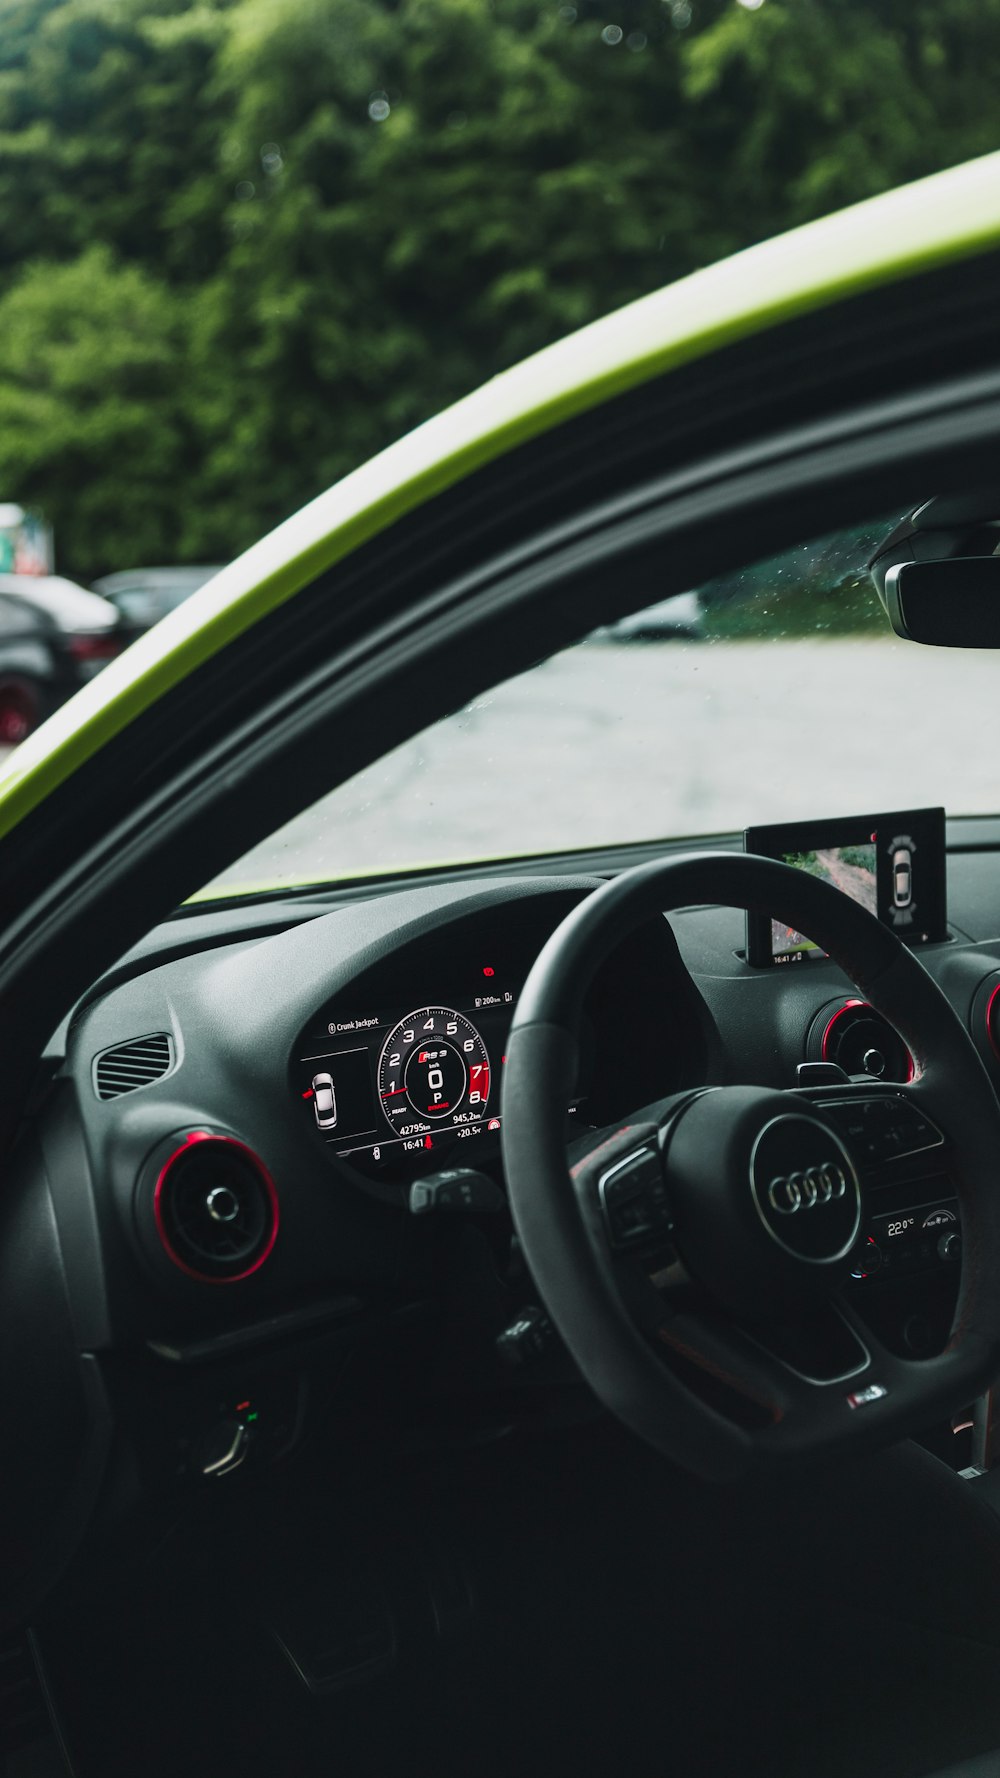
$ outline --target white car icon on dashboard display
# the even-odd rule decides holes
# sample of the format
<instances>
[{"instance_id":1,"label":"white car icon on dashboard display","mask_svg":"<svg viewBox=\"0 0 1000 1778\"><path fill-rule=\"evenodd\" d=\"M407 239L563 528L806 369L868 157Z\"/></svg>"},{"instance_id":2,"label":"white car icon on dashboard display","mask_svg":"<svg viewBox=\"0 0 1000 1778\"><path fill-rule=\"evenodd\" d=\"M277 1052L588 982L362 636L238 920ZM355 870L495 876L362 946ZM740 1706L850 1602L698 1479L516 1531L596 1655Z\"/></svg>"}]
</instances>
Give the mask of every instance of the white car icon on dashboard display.
<instances>
[{"instance_id":1,"label":"white car icon on dashboard display","mask_svg":"<svg viewBox=\"0 0 1000 1778\"><path fill-rule=\"evenodd\" d=\"M315 1075L312 1080L315 1113L317 1125L321 1130L334 1127L337 1121L336 1095L332 1076L327 1071Z\"/></svg>"},{"instance_id":2,"label":"white car icon on dashboard display","mask_svg":"<svg viewBox=\"0 0 1000 1778\"><path fill-rule=\"evenodd\" d=\"M893 856L893 895L894 905L898 908L908 908L912 898L912 863L910 850L902 848L896 850Z\"/></svg>"}]
</instances>

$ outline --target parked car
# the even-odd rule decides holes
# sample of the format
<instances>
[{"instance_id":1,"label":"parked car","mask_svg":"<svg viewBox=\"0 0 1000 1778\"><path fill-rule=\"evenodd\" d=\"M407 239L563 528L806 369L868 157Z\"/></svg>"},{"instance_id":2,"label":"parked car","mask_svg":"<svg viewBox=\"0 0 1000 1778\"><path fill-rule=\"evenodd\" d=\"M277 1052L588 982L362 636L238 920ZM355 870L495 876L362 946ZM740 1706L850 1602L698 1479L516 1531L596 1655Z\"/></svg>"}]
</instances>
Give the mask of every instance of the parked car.
<instances>
[{"instance_id":1,"label":"parked car","mask_svg":"<svg viewBox=\"0 0 1000 1778\"><path fill-rule=\"evenodd\" d=\"M17 745L39 722L121 651L127 639L116 609L108 601L62 577L0 574L0 745Z\"/></svg>"},{"instance_id":2,"label":"parked car","mask_svg":"<svg viewBox=\"0 0 1000 1778\"><path fill-rule=\"evenodd\" d=\"M113 602L130 631L136 633L150 628L178 606L219 571L219 565L140 568L112 573L93 582L93 592Z\"/></svg>"}]
</instances>

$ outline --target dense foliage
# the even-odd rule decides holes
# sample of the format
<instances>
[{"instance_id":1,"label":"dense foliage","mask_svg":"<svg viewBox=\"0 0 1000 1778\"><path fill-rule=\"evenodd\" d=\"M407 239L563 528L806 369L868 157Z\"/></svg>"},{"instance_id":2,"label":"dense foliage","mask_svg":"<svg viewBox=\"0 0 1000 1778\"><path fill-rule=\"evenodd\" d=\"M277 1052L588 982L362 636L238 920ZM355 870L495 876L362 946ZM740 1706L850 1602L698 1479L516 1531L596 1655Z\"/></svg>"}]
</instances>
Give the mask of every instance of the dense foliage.
<instances>
[{"instance_id":1,"label":"dense foliage","mask_svg":"<svg viewBox=\"0 0 1000 1778\"><path fill-rule=\"evenodd\" d=\"M40 507L54 525L61 568L83 578L145 560L224 559L381 445L519 357L577 325L733 249L844 203L1000 145L994 74L999 0L537 0L0 0L0 497Z\"/></svg>"}]
</instances>

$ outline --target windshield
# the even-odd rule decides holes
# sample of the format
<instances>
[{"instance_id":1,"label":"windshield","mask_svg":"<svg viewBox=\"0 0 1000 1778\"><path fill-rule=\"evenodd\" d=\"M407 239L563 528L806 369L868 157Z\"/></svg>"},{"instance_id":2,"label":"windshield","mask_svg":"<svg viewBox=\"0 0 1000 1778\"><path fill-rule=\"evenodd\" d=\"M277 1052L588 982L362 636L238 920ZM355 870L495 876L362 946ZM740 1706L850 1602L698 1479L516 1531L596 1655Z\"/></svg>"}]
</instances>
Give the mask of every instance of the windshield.
<instances>
[{"instance_id":1,"label":"windshield","mask_svg":"<svg viewBox=\"0 0 1000 1778\"><path fill-rule=\"evenodd\" d=\"M743 830L746 825L940 803L952 814L993 812L997 807L992 741L997 663L991 652L920 647L894 637L865 563L899 516L891 515L868 527L830 535L689 591L601 630L489 692L384 756L253 849L211 886L217 892Z\"/></svg>"}]
</instances>

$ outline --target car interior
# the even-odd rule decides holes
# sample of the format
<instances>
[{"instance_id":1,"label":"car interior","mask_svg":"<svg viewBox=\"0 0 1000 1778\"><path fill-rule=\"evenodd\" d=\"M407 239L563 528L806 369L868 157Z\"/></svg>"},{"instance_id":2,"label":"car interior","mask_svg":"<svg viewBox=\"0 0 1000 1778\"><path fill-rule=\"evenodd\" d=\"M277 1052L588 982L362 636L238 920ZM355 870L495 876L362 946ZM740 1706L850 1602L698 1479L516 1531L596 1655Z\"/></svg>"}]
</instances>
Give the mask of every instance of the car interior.
<instances>
[{"instance_id":1,"label":"car interior","mask_svg":"<svg viewBox=\"0 0 1000 1778\"><path fill-rule=\"evenodd\" d=\"M49 945L45 991L23 1017L0 1237L7 1336L0 1364L9 1438L4 1494L0 1720L10 1774L399 1775L800 1774L890 1778L993 1770L1000 1739L1000 1472L992 1385L1000 1343L1000 1199L1000 816L964 806L962 769L994 718L966 695L973 739L935 757L935 672L964 657L988 685L992 580L1000 517L981 438L997 425L982 380L914 413L857 411L851 440L781 437L770 459L714 471L718 511L675 480L644 503L611 488L601 530L588 495L582 545L557 492L581 476L552 459L554 542L535 570L505 537L474 596L479 652L439 596L446 565L425 536L421 655L401 628L381 678L332 643L339 689L312 679L322 622L383 622L351 589L372 584L372 559L306 592L301 615L201 669L156 727L110 751L111 790L82 770L64 819L117 832L130 785L143 828L74 882L47 878L40 827L25 840L24 894L37 894L30 942ZM668 835L648 783L645 828L544 846L518 843L350 867L351 822L323 815L348 860L293 884L259 862L320 821L314 803L420 736L482 694L535 663L604 678L614 648L665 688L620 715L623 736L650 722L707 813ZM790 616L758 567L804 550L803 597L862 598L899 659L927 675L873 710L835 675L809 739L760 688ZM720 693L696 746L671 710L671 674L709 675L717 637L746 649L746 703ZM614 621L669 593L698 594L698 631L645 643L607 635ZM598 754L613 741L572 733L559 768L601 827ZM739 756L772 718L781 778L749 795ZM528 735L509 804L541 808L548 763ZM202 777L183 777L176 750L225 721ZM717 805L697 761L728 712ZM824 764L855 747L850 803L835 806ZM416 573L405 527L376 560ZM743 571L761 627L739 639ZM621 808L642 780L610 765ZM527 507L538 456L516 466ZM251 694L260 743L239 727ZM518 679L510 732L528 721Z\"/></svg>"}]
</instances>

